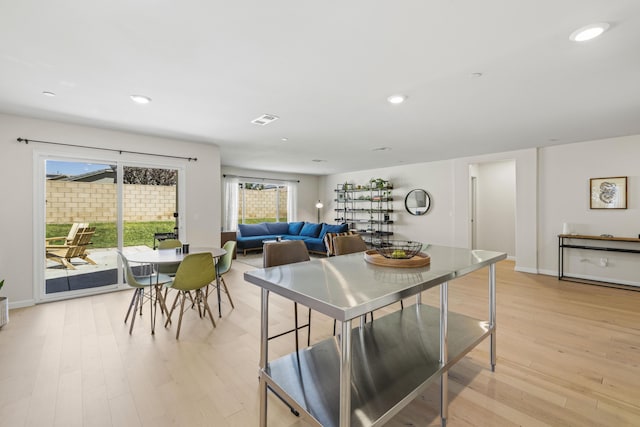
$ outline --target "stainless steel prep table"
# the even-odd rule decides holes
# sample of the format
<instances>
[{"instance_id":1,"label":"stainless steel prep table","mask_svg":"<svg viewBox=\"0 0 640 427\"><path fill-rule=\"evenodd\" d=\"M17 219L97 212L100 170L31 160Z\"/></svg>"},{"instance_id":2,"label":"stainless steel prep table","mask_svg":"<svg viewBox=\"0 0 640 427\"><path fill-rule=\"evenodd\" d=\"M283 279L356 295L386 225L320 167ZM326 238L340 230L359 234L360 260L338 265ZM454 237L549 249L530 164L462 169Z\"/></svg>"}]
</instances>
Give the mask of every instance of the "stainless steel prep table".
<instances>
[{"instance_id":1,"label":"stainless steel prep table","mask_svg":"<svg viewBox=\"0 0 640 427\"><path fill-rule=\"evenodd\" d=\"M307 414L311 420L322 426L359 426L382 425L418 395L432 380L441 379L441 409L442 425L447 423L447 370L486 337L490 337L490 363L493 371L496 359L495 280L495 263L507 257L504 253L429 245L426 251L431 257L431 265L423 268L393 268L371 265L364 260L362 253L334 257L246 272L244 280L262 287L261 313L260 388L260 425L264 427L267 421L267 392L270 387L298 410ZM341 334L273 361L268 361L268 301L270 291L341 321ZM488 319L481 320L448 311L448 281L484 267L489 267L489 296ZM353 319L413 295L417 295L417 303L354 329L351 324ZM420 292L440 285L440 308L421 304Z\"/></svg>"}]
</instances>

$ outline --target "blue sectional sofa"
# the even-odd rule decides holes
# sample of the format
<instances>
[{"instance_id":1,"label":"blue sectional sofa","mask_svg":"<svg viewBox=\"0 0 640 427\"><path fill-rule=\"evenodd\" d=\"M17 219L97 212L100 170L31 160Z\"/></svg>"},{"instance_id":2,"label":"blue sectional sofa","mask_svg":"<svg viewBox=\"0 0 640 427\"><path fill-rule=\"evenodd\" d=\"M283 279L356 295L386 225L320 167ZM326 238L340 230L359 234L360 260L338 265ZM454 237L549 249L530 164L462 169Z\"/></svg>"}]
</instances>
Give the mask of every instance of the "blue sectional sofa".
<instances>
[{"instance_id":1,"label":"blue sectional sofa","mask_svg":"<svg viewBox=\"0 0 640 427\"><path fill-rule=\"evenodd\" d=\"M324 240L326 233L342 233L347 231L347 224L336 225L323 223L295 222L268 222L270 223L248 224L239 224L237 234L237 247L240 252L241 249L245 255L247 251L262 249L264 240L274 240L278 237L287 240L302 240L305 244L310 252L323 254L327 254L327 249Z\"/></svg>"}]
</instances>

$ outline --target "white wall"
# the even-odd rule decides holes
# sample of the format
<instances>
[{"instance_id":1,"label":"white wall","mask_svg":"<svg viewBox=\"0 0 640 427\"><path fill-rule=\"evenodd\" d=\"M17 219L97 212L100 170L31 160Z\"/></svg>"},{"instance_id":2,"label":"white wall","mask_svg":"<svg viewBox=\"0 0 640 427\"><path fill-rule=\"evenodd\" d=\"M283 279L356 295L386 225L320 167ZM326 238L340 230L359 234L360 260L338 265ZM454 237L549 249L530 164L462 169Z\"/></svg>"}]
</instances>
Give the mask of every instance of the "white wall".
<instances>
[{"instance_id":1,"label":"white wall","mask_svg":"<svg viewBox=\"0 0 640 427\"><path fill-rule=\"evenodd\" d=\"M572 231L579 234L592 235L608 234L625 237L638 237L640 231L640 135L631 136L541 148L539 154L540 180L539 202L540 218L539 248L540 252L540 271L547 274L557 274L557 235L561 233L563 222L571 223ZM568 257L564 273L591 278L603 278L623 283L640 285L640 255L619 253L572 250L566 252ZM589 209L589 178L628 176L628 208L624 210L600 209ZM606 267L600 266L599 259L605 256L609 261ZM626 247L640 249L640 244L627 245Z\"/></svg>"},{"instance_id":2,"label":"white wall","mask_svg":"<svg viewBox=\"0 0 640 427\"><path fill-rule=\"evenodd\" d=\"M537 217L536 213L537 177L537 149L531 149L503 153L434 162L429 162L332 175L321 178L320 187L324 193L324 200L335 200L335 189L337 185L346 182L357 184L365 184L372 178L383 178L391 181L394 186L394 238L417 240L428 243L470 248L471 242L470 201L470 165L508 161L515 162L516 210L515 238L516 270L537 273L537 252L536 243ZM423 188L431 194L433 206L427 215L414 217L404 210L404 198L407 192L415 188ZM325 214L325 221L331 221L336 202L332 202L331 211Z\"/></svg>"},{"instance_id":3,"label":"white wall","mask_svg":"<svg viewBox=\"0 0 640 427\"><path fill-rule=\"evenodd\" d=\"M317 210L315 206L319 198L318 191L318 176L301 174L280 173L237 168L226 166L221 166L221 176L226 174L250 177L279 179L282 180L298 180L298 194L297 217L297 221L304 221L313 222L317 221ZM322 211L326 212L326 204Z\"/></svg>"},{"instance_id":4,"label":"white wall","mask_svg":"<svg viewBox=\"0 0 640 427\"><path fill-rule=\"evenodd\" d=\"M18 137L80 145L180 156L197 157L197 162L183 162L186 169L186 200L185 213L186 235L192 245L220 245L220 159L218 146L106 130L88 127L0 114L0 140L3 163L0 169L1 197L0 221L3 240L6 244L0 245L0 278L6 279L2 294L9 297L11 308L33 304L36 299L35 289L40 289L34 282L34 270L42 267L34 264L34 238L42 238L34 230L34 214L37 204L34 200L35 178L34 159L37 152L54 152L60 155L93 158L103 155L112 156L117 154L94 150L32 143L27 145L15 141ZM120 158L124 161L149 161L158 162L157 158L140 155L122 154Z\"/></svg>"},{"instance_id":5,"label":"white wall","mask_svg":"<svg viewBox=\"0 0 640 427\"><path fill-rule=\"evenodd\" d=\"M510 160L506 161L494 162L476 164L470 173L477 178L476 217L477 236L476 247L481 249L505 252L511 257L515 257L515 220L516 216L515 209L515 192L516 188L515 171L515 161Z\"/></svg>"}]
</instances>

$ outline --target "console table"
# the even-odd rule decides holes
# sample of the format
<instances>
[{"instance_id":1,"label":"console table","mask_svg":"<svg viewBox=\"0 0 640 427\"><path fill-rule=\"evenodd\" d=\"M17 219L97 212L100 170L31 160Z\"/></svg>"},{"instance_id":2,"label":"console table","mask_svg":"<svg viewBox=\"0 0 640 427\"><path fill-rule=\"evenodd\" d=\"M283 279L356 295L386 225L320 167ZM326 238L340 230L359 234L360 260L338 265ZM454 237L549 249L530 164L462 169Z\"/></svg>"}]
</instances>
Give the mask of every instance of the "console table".
<instances>
[{"instance_id":1,"label":"console table","mask_svg":"<svg viewBox=\"0 0 640 427\"><path fill-rule=\"evenodd\" d=\"M260 426L265 427L267 423L267 391L271 389L299 412L305 413L313 424L324 427L375 426L384 424L422 392L431 381L441 380L441 425L446 425L448 406L448 370L466 354L486 338L490 337L490 364L493 371L496 363L496 304L495 263L507 257L505 253L430 245L425 251L431 256L431 266L416 268L397 268L376 266L365 262L363 252L250 271L244 274L245 280L261 287ZM268 361L269 292L275 293L342 322L340 334L273 361ZM448 281L485 267L489 267L489 283L487 319L481 320L448 311ZM412 295L416 295L416 304L352 328L352 320ZM421 292L437 286L441 292L439 308L421 304Z\"/></svg>"},{"instance_id":2,"label":"console table","mask_svg":"<svg viewBox=\"0 0 640 427\"><path fill-rule=\"evenodd\" d=\"M606 244L595 245L595 243L587 244L579 244L566 241L571 240L611 242L640 243L640 238L598 236L582 235L560 234L558 237L558 280L581 281L585 283L593 282L597 282L605 284L610 282L595 280L590 280L586 281L580 278L564 275L564 249L578 249L599 251L614 252L633 253L640 254L640 247L635 248L627 247L614 247Z\"/></svg>"}]
</instances>

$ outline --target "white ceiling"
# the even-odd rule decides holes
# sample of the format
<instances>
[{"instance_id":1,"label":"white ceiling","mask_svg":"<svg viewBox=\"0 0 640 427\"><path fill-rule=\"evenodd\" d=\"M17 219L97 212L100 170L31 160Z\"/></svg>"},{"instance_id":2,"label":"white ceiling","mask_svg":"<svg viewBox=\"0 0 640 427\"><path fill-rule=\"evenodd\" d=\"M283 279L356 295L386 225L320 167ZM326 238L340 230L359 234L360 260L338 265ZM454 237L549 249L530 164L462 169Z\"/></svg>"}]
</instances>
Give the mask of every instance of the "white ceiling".
<instances>
[{"instance_id":1,"label":"white ceiling","mask_svg":"<svg viewBox=\"0 0 640 427\"><path fill-rule=\"evenodd\" d=\"M0 0L0 112L217 144L221 149L223 165L262 170L323 174L389 166L640 133L640 0L329 0L312 2L305 0L258 1L254 0L121 0L107 1L67 0ZM612 26L601 38L581 44L570 41L568 35L579 27L602 20ZM264 128L249 122L266 112L281 118ZM154 100L144 107L130 102L130 94L145 94ZM389 105L385 98L397 92L410 97L403 105ZM57 97L44 97L42 91L56 92ZM388 151L372 151L385 146Z\"/></svg>"}]
</instances>

